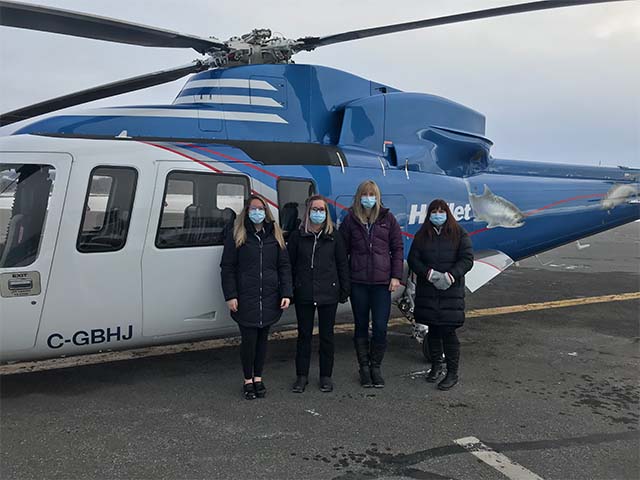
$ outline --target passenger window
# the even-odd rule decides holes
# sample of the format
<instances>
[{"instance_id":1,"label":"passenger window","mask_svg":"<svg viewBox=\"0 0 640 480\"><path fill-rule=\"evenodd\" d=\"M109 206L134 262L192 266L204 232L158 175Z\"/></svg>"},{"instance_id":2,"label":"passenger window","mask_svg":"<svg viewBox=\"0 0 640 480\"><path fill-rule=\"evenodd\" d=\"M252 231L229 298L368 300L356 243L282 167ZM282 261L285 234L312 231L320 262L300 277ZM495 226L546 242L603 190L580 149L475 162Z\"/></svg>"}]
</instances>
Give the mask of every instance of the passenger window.
<instances>
[{"instance_id":1,"label":"passenger window","mask_svg":"<svg viewBox=\"0 0 640 480\"><path fill-rule=\"evenodd\" d=\"M279 210L279 217L280 225L286 236L300 225L306 209L305 201L315 193L315 188L313 183L309 180L289 179L279 179L277 183Z\"/></svg>"},{"instance_id":2,"label":"passenger window","mask_svg":"<svg viewBox=\"0 0 640 480\"><path fill-rule=\"evenodd\" d=\"M32 264L37 258L42 237L50 198L55 180L55 170L53 166L47 165L25 164L0 164L0 268L17 267L23 267Z\"/></svg>"},{"instance_id":3,"label":"passenger window","mask_svg":"<svg viewBox=\"0 0 640 480\"><path fill-rule=\"evenodd\" d=\"M78 251L85 253L107 252L121 250L126 242L137 182L137 172L134 168L120 167L98 167L92 170L83 210L81 226L77 242Z\"/></svg>"},{"instance_id":4,"label":"passenger window","mask_svg":"<svg viewBox=\"0 0 640 480\"><path fill-rule=\"evenodd\" d=\"M155 243L158 248L181 248L188 247L222 245L227 230L232 227L235 219L242 209L249 194L249 183L247 177L235 175L173 171L167 177L160 221Z\"/></svg>"},{"instance_id":5,"label":"passenger window","mask_svg":"<svg viewBox=\"0 0 640 480\"><path fill-rule=\"evenodd\" d=\"M163 214L161 224L161 228L174 228L183 226L186 207L194 203L193 199L194 183L190 180L181 180L177 178L169 178L167 182L167 188L163 205Z\"/></svg>"}]
</instances>

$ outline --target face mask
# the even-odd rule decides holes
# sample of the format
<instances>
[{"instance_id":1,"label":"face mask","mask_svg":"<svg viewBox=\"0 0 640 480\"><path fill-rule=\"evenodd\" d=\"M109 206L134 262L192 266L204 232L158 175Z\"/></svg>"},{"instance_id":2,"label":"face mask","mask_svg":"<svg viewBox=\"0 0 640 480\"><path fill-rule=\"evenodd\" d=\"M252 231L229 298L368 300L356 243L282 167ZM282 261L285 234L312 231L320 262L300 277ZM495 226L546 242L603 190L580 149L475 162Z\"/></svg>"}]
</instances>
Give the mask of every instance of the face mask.
<instances>
[{"instance_id":1,"label":"face mask","mask_svg":"<svg viewBox=\"0 0 640 480\"><path fill-rule=\"evenodd\" d=\"M447 214L445 213L438 213L432 212L430 215L430 219L431 223L437 226L441 226L442 225L446 222L447 218Z\"/></svg>"},{"instance_id":2,"label":"face mask","mask_svg":"<svg viewBox=\"0 0 640 480\"><path fill-rule=\"evenodd\" d=\"M376 197L374 196L361 196L361 205L365 208L373 208L376 204Z\"/></svg>"},{"instance_id":3,"label":"face mask","mask_svg":"<svg viewBox=\"0 0 640 480\"><path fill-rule=\"evenodd\" d=\"M262 209L250 209L248 215L250 220L255 224L259 224L263 222L265 218L265 211Z\"/></svg>"},{"instance_id":4,"label":"face mask","mask_svg":"<svg viewBox=\"0 0 640 480\"><path fill-rule=\"evenodd\" d=\"M326 212L324 211L311 211L309 217L312 223L317 224L322 224L326 219Z\"/></svg>"}]
</instances>

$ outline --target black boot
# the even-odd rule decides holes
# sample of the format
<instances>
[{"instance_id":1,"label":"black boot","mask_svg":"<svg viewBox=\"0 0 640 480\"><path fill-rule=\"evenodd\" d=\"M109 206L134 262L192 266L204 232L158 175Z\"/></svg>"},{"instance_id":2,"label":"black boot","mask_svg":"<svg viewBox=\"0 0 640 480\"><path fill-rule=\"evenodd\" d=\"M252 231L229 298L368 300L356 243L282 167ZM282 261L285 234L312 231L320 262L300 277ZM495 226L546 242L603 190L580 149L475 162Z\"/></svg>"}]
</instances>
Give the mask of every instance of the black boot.
<instances>
[{"instance_id":1,"label":"black boot","mask_svg":"<svg viewBox=\"0 0 640 480\"><path fill-rule=\"evenodd\" d=\"M425 378L426 382L430 383L434 383L439 380L442 375L444 375L445 371L444 366L444 362L440 361L436 361L432 360L431 368Z\"/></svg>"},{"instance_id":2,"label":"black boot","mask_svg":"<svg viewBox=\"0 0 640 480\"><path fill-rule=\"evenodd\" d=\"M371 342L371 351L370 355L371 375L373 386L377 388L383 388L385 385L385 383L381 373L381 364L384 357L385 352L386 348L386 344L378 344Z\"/></svg>"},{"instance_id":3,"label":"black boot","mask_svg":"<svg viewBox=\"0 0 640 480\"><path fill-rule=\"evenodd\" d=\"M305 388L308 383L308 377L304 375L297 375L297 378L295 382L292 387L292 391L295 393L303 393L305 390Z\"/></svg>"},{"instance_id":4,"label":"black boot","mask_svg":"<svg viewBox=\"0 0 640 480\"><path fill-rule=\"evenodd\" d=\"M354 343L356 351L359 368L360 382L362 387L369 388L373 386L371 378L371 374L369 364L369 350L368 339L364 338L354 338Z\"/></svg>"},{"instance_id":5,"label":"black boot","mask_svg":"<svg viewBox=\"0 0 640 480\"><path fill-rule=\"evenodd\" d=\"M429 354L431 362L431 368L424 380L430 383L436 383L444 373L443 350L442 339L433 335L428 333L425 341L427 341L429 349Z\"/></svg>"},{"instance_id":6,"label":"black boot","mask_svg":"<svg viewBox=\"0 0 640 480\"><path fill-rule=\"evenodd\" d=\"M451 336L443 338L443 343L447 368L447 373L444 379L439 383L437 388L441 390L449 390L458 383L458 372L460 351L459 342L455 333Z\"/></svg>"}]
</instances>

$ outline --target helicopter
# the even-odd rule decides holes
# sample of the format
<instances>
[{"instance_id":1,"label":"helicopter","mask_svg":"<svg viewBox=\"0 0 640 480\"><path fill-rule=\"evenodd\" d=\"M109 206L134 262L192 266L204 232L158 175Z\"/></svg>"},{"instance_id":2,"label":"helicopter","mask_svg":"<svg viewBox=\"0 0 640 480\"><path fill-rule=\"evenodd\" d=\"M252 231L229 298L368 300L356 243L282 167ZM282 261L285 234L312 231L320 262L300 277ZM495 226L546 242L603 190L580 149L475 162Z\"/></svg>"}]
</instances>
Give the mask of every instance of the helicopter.
<instances>
[{"instance_id":1,"label":"helicopter","mask_svg":"<svg viewBox=\"0 0 640 480\"><path fill-rule=\"evenodd\" d=\"M296 228L302 219L305 199L316 192L325 196L338 223L345 216L359 182L371 178L381 186L383 204L392 211L401 226L406 254L433 198L446 198L454 216L473 238L475 263L465 280L470 291L476 291L516 261L639 219L638 191L640 170L628 167L595 167L493 158L484 114L437 95L408 92L334 68L292 63L295 54L349 41L415 29L548 9L625 0L581 1L538 1L316 37L286 38L263 28L220 41L78 12L11 1L0 1L0 25L140 46L193 49L202 56L191 63L90 88L0 114L1 127L80 104L189 77L172 103L167 105L137 105L66 112L33 121L0 140L0 362L50 358L231 335L237 330L222 296L218 268L224 235L251 193L263 195L285 233Z\"/></svg>"}]
</instances>

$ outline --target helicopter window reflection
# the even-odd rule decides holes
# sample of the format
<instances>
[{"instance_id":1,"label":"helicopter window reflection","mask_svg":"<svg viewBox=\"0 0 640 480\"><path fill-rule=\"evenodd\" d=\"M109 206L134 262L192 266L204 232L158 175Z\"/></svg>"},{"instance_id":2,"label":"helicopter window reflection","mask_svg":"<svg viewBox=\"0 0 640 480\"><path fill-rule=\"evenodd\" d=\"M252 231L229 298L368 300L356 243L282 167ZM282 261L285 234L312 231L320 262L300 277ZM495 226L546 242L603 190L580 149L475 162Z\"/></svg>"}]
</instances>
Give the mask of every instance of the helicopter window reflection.
<instances>
[{"instance_id":1,"label":"helicopter window reflection","mask_svg":"<svg viewBox=\"0 0 640 480\"><path fill-rule=\"evenodd\" d=\"M222 245L226 231L231 228L249 193L249 183L246 177L238 175L173 171L167 177L159 227L156 238L156 247L161 248L181 248L188 247Z\"/></svg>"},{"instance_id":2,"label":"helicopter window reflection","mask_svg":"<svg viewBox=\"0 0 640 480\"><path fill-rule=\"evenodd\" d=\"M78 251L85 253L116 251L124 247L126 241L137 183L137 172L134 168L120 167L96 167L91 174L83 211L81 226L77 242Z\"/></svg>"},{"instance_id":3,"label":"helicopter window reflection","mask_svg":"<svg viewBox=\"0 0 640 480\"><path fill-rule=\"evenodd\" d=\"M55 178L55 170L53 166L32 164L1 164L0 169L0 268L21 267L32 264L37 258L45 223L49 201Z\"/></svg>"}]
</instances>

